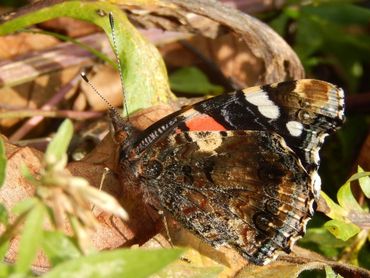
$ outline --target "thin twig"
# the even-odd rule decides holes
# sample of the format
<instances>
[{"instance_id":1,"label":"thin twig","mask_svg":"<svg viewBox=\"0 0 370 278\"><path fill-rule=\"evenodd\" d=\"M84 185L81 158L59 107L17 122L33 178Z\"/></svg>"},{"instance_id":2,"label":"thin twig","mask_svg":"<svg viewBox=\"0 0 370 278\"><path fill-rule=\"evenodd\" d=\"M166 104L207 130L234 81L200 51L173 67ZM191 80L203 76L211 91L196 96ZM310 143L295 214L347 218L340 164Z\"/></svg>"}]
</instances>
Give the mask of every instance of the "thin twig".
<instances>
[{"instance_id":1,"label":"thin twig","mask_svg":"<svg viewBox=\"0 0 370 278\"><path fill-rule=\"evenodd\" d=\"M102 116L103 114L102 112L90 111L83 111L61 110L53 110L49 111L38 109L22 109L18 110L2 111L0 115L0 119L13 118L24 118L28 117L41 116L47 118L68 118L82 120L88 119L95 118Z\"/></svg>"},{"instance_id":2,"label":"thin twig","mask_svg":"<svg viewBox=\"0 0 370 278\"><path fill-rule=\"evenodd\" d=\"M49 111L53 108L52 107L59 103L72 88L75 87L80 79L80 75L78 73L76 76L65 85L50 99L41 107L42 110ZM10 141L17 141L21 139L45 118L42 116L35 116L25 122L14 134L9 137Z\"/></svg>"}]
</instances>

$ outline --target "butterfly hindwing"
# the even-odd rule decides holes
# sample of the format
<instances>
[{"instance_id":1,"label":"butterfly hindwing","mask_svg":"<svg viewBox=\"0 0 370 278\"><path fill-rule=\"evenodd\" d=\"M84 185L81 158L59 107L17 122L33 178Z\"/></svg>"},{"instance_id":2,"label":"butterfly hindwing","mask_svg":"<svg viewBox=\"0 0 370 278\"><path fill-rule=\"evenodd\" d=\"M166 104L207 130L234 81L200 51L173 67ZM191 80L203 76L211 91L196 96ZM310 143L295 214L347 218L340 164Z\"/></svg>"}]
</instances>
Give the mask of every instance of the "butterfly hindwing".
<instances>
[{"instance_id":1,"label":"butterfly hindwing","mask_svg":"<svg viewBox=\"0 0 370 278\"><path fill-rule=\"evenodd\" d=\"M216 132L189 131L181 133L172 134L157 141L143 156L136 165L138 173L146 187L150 187L158 198L161 205L172 214L182 225L195 233L204 240L214 246L227 245L236 249L249 260L261 265L274 257L276 250L281 249L289 251L293 242L304 233L305 225L302 220L312 216L313 194L307 185L311 182L309 176L294 153L288 149L280 136L273 133L254 131L232 131ZM157 169L155 174L151 169Z\"/></svg>"},{"instance_id":2,"label":"butterfly hindwing","mask_svg":"<svg viewBox=\"0 0 370 278\"><path fill-rule=\"evenodd\" d=\"M318 153L326 135L336 130L344 119L344 111L343 91L328 83L316 80L298 80L285 82L242 90L218 96L195 104L172 114L155 123L139 135L131 138L121 149L120 157L121 162L140 183L154 205L164 208L174 216L184 226L214 246L227 245L234 248L250 261L259 264L264 264L274 257L278 249L289 251L292 245L304 232L306 223L313 213L314 200L318 198L320 187L320 179L316 171L320 163Z\"/></svg>"}]
</instances>

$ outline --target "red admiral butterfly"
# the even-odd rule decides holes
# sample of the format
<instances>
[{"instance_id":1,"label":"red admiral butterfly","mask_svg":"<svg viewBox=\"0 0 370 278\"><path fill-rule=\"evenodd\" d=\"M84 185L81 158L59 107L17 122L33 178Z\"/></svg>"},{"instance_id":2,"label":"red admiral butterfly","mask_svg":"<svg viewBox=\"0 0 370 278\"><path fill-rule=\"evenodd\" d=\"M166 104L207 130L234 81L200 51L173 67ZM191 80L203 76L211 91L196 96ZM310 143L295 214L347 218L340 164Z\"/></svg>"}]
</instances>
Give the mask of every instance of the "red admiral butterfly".
<instances>
[{"instance_id":1,"label":"red admiral butterfly","mask_svg":"<svg viewBox=\"0 0 370 278\"><path fill-rule=\"evenodd\" d=\"M315 202L319 197L321 180L317 173L320 161L319 152L326 136L337 129L344 121L344 99L342 90L329 83L317 80L297 80L256 87L221 95L192 105L170 115L157 122L141 133L137 132L128 121L115 125L123 134L125 139L120 148L120 163L123 173L142 186L148 200L154 207L168 211L185 227L214 247L225 245L235 249L250 262L261 265L266 264L277 256L277 250L290 251L293 245L305 232L306 223L313 216Z\"/></svg>"}]
</instances>

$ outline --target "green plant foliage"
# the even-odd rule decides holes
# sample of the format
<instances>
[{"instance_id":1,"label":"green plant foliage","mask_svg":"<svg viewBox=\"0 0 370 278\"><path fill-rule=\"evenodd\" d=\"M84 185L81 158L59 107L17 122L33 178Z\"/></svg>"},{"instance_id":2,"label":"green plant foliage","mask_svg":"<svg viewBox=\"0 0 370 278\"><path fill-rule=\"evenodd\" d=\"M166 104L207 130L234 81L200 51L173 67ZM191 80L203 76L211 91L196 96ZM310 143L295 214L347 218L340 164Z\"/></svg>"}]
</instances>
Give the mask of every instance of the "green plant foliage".
<instances>
[{"instance_id":1,"label":"green plant foliage","mask_svg":"<svg viewBox=\"0 0 370 278\"><path fill-rule=\"evenodd\" d=\"M345 241L349 239L360 232L361 230L359 227L354 224L341 221L337 220L334 219L329 221L324 224L324 227L329 231L337 238L342 240Z\"/></svg>"},{"instance_id":2,"label":"green plant foliage","mask_svg":"<svg viewBox=\"0 0 370 278\"><path fill-rule=\"evenodd\" d=\"M5 148L3 140L0 137L0 189L3 184L5 180L6 171L6 167L7 161L5 153Z\"/></svg>"},{"instance_id":3,"label":"green plant foliage","mask_svg":"<svg viewBox=\"0 0 370 278\"><path fill-rule=\"evenodd\" d=\"M309 227L306 234L299 242L300 246L313 250L326 256L333 259L365 267L370 267L370 262L368 259L368 248L370 235L367 226L367 221L370 217L366 204L362 206L357 202L352 193L351 188L351 183L363 180L367 188L367 182L363 179L369 177L370 172L365 172L359 167L358 172L350 177L344 185L338 190L337 195L338 203L334 202L327 194L321 191L321 196L324 200L328 209L325 213L331 220L323 222L317 213L313 220L309 223Z\"/></svg>"},{"instance_id":4,"label":"green plant foliage","mask_svg":"<svg viewBox=\"0 0 370 278\"><path fill-rule=\"evenodd\" d=\"M335 258L339 256L341 251L348 245L348 243L333 236L333 234L329 232L326 228L323 227L319 228L309 228L306 233L304 237L299 241L299 245L303 247L317 252L329 258Z\"/></svg>"},{"instance_id":5,"label":"green plant foliage","mask_svg":"<svg viewBox=\"0 0 370 278\"><path fill-rule=\"evenodd\" d=\"M342 278L344 277L340 275L335 273L331 267L329 266L325 266L325 270L326 278Z\"/></svg>"},{"instance_id":6,"label":"green plant foliage","mask_svg":"<svg viewBox=\"0 0 370 278\"><path fill-rule=\"evenodd\" d=\"M54 32L46 31L34 30L30 29L32 30L22 30L23 32L27 32L36 34L40 34L52 36L62 41L64 41L72 43L88 51L94 55L101 60L109 64L113 67L118 68L116 61L111 60L108 56L92 47L86 44L81 42L78 40L71 37L67 36Z\"/></svg>"},{"instance_id":7,"label":"green plant foliage","mask_svg":"<svg viewBox=\"0 0 370 278\"><path fill-rule=\"evenodd\" d=\"M3 184L4 184L6 175L6 169L7 161L5 153L5 148L3 140L0 137L0 189ZM4 205L0 203L0 223L7 225L8 221L8 214L6 209Z\"/></svg>"},{"instance_id":8,"label":"green plant foliage","mask_svg":"<svg viewBox=\"0 0 370 278\"><path fill-rule=\"evenodd\" d=\"M365 32L370 18L370 10L353 4L340 1L316 1L309 4L303 4L303 1L291 1L292 4L285 7L280 15L269 24L284 37L288 22L293 20L295 23L294 27L296 31L294 37L293 46L305 67L306 71L310 72L313 68L319 64L329 64L338 69L338 73L342 79L347 81L351 89L355 89L359 79L363 74L363 64L370 61L370 57L368 54L370 50L370 38L369 34Z\"/></svg>"},{"instance_id":9,"label":"green plant foliage","mask_svg":"<svg viewBox=\"0 0 370 278\"><path fill-rule=\"evenodd\" d=\"M3 225L7 225L8 223L8 213L4 205L0 203L0 223L5 224Z\"/></svg>"},{"instance_id":10,"label":"green plant foliage","mask_svg":"<svg viewBox=\"0 0 370 278\"><path fill-rule=\"evenodd\" d=\"M362 190L366 197L370 199L370 177L367 175L366 175L358 178L359 184ZM358 167L358 172L361 176L364 172L364 171L359 165Z\"/></svg>"},{"instance_id":11,"label":"green plant foliage","mask_svg":"<svg viewBox=\"0 0 370 278\"><path fill-rule=\"evenodd\" d=\"M24 274L28 272L31 265L33 261L40 246L41 241L43 236L43 224L45 217L46 213L45 206L41 203L37 203L31 210L28 214L23 228L23 232L21 237L17 259L15 266L15 272Z\"/></svg>"},{"instance_id":12,"label":"green plant foliage","mask_svg":"<svg viewBox=\"0 0 370 278\"><path fill-rule=\"evenodd\" d=\"M351 189L351 185L349 181L348 181L340 188L337 194L337 198L339 205L347 211L354 210L358 211L362 211L362 207L360 206L355 198L352 193Z\"/></svg>"},{"instance_id":13,"label":"green plant foliage","mask_svg":"<svg viewBox=\"0 0 370 278\"><path fill-rule=\"evenodd\" d=\"M323 192L321 192L321 195L326 202L329 208L328 216L333 219L325 224L325 227L331 232L338 238L343 240L347 240L361 231L360 227L356 226L356 219L360 218L364 215L369 214L366 210L360 206L355 198L352 193L351 188L351 182L359 179L360 178L364 178L370 175L370 172L364 172L360 169L359 172L351 177L339 190L337 194L337 197L339 205L330 199L330 197Z\"/></svg>"},{"instance_id":14,"label":"green plant foliage","mask_svg":"<svg viewBox=\"0 0 370 278\"><path fill-rule=\"evenodd\" d=\"M365 172L359 167L358 173L354 174L338 191L337 195L338 203L334 202L330 197L321 191L321 196L325 201L328 210L325 214L332 219L328 221L318 228L309 228L306 234L299 244L303 247L308 248L323 254L328 257L356 265L368 266L369 264L366 259L366 244L369 237L369 233L367 229L366 219L370 218L366 205L361 206L354 197L351 190L351 183L362 178L366 188L368 183L363 178L368 178L370 172Z\"/></svg>"},{"instance_id":15,"label":"green plant foliage","mask_svg":"<svg viewBox=\"0 0 370 278\"><path fill-rule=\"evenodd\" d=\"M19 215L24 214L28 212L35 206L38 201L37 198L28 198L17 202L17 204L12 208L12 212L15 214Z\"/></svg>"},{"instance_id":16,"label":"green plant foliage","mask_svg":"<svg viewBox=\"0 0 370 278\"><path fill-rule=\"evenodd\" d=\"M51 262L52 266L54 266L66 261L70 260L74 260L82 255L80 251L76 246L71 237L66 236L65 234L59 231L44 231L44 236L42 242L42 246L43 250L46 254Z\"/></svg>"},{"instance_id":17,"label":"green plant foliage","mask_svg":"<svg viewBox=\"0 0 370 278\"><path fill-rule=\"evenodd\" d=\"M0 258L1 262L3 261L8 250L9 246L9 241L5 241L0 247ZM0 277L2 277L4 276L1 276L1 273L0 275ZM0 274L1 272L1 271L0 269Z\"/></svg>"},{"instance_id":18,"label":"green plant foliage","mask_svg":"<svg viewBox=\"0 0 370 278\"><path fill-rule=\"evenodd\" d=\"M170 75L169 80L170 78L171 89L178 92L196 94L204 95L207 94L221 94L223 91L223 87L210 83L206 75L202 71L195 67L185 67L177 70Z\"/></svg>"},{"instance_id":19,"label":"green plant foliage","mask_svg":"<svg viewBox=\"0 0 370 278\"><path fill-rule=\"evenodd\" d=\"M170 249L148 250L139 249L123 250L106 251L84 257L79 258L62 263L57 266L44 276L45 278L74 277L116 277L135 278L146 277L157 272L170 263L179 258L183 250L174 248Z\"/></svg>"},{"instance_id":20,"label":"green plant foliage","mask_svg":"<svg viewBox=\"0 0 370 278\"><path fill-rule=\"evenodd\" d=\"M5 35L44 21L63 16L69 17L90 22L99 26L103 29L108 36L112 45L111 27L109 23L108 16L102 16L96 11L101 11L107 15L110 11L113 15L115 23L115 31L117 51L119 57L123 75L123 79L125 86L124 90L128 108L130 113L139 109L153 106L162 103L166 103L170 100L174 99L174 95L170 92L166 68L161 56L158 51L152 44L148 43L128 20L126 16L118 7L105 2L65 1L54 5L43 8L8 21L0 25L0 35Z\"/></svg>"},{"instance_id":21,"label":"green plant foliage","mask_svg":"<svg viewBox=\"0 0 370 278\"><path fill-rule=\"evenodd\" d=\"M53 139L49 144L45 153L45 160L47 163L54 164L58 163L62 161L62 167L64 167L66 162L66 152L73 134L73 126L72 122L68 119L66 119L61 125L58 130L58 131Z\"/></svg>"}]
</instances>

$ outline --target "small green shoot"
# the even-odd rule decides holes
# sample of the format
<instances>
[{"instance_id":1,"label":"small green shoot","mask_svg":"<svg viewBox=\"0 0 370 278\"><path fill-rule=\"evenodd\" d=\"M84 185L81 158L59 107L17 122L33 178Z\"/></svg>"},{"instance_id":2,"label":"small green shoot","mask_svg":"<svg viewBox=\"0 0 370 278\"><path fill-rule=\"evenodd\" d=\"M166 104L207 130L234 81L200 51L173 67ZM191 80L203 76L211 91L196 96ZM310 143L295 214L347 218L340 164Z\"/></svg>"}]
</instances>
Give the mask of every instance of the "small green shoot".
<instances>
[{"instance_id":1,"label":"small green shoot","mask_svg":"<svg viewBox=\"0 0 370 278\"><path fill-rule=\"evenodd\" d=\"M7 158L6 160L5 149L4 143L1 137L0 140L0 188L1 188L5 181L6 172Z\"/></svg>"},{"instance_id":2,"label":"small green shoot","mask_svg":"<svg viewBox=\"0 0 370 278\"><path fill-rule=\"evenodd\" d=\"M185 93L198 94L202 95L209 94L215 95L223 93L223 87L210 83L206 75L202 71L197 68L193 67L185 67L179 69L171 74L169 78L170 80L171 89L178 92Z\"/></svg>"},{"instance_id":3,"label":"small green shoot","mask_svg":"<svg viewBox=\"0 0 370 278\"><path fill-rule=\"evenodd\" d=\"M359 166L358 172L351 177L338 191L337 195L338 205L332 199L322 191L321 195L326 202L329 208L329 212L325 214L333 219L323 225L336 237L345 241L357 234L361 231L361 221L365 216L370 217L368 211L364 208L362 208L353 195L351 189L351 182L358 180L360 183L360 178L362 184L361 188L368 190L369 183L367 181L369 178L370 172L364 172Z\"/></svg>"},{"instance_id":4,"label":"small green shoot","mask_svg":"<svg viewBox=\"0 0 370 278\"><path fill-rule=\"evenodd\" d=\"M147 250L140 249L105 251L87 256L68 261L57 266L45 275L43 276L46 278L73 277L107 277L144 278L156 273L170 263L179 258L183 250L174 248L169 249Z\"/></svg>"}]
</instances>

